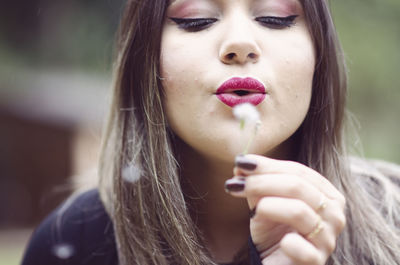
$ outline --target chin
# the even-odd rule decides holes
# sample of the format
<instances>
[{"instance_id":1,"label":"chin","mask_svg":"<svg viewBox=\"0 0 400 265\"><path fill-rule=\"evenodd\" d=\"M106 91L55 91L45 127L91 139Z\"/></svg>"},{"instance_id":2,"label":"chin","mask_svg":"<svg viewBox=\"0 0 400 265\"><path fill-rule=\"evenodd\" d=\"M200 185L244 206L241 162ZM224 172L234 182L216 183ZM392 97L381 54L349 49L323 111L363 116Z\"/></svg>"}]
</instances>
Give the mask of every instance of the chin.
<instances>
[{"instance_id":1,"label":"chin","mask_svg":"<svg viewBox=\"0 0 400 265\"><path fill-rule=\"evenodd\" d=\"M183 128L178 126L175 132L175 138L178 139L180 153L187 158L192 157L204 160L217 161L223 163L233 163L237 155L243 154L251 135L245 134L239 130L237 124L229 122L227 123L220 122L218 127L214 124L209 124L209 128L215 128L208 130L202 130L202 134L197 132L201 131L192 127L188 130L178 130ZM290 159L293 155L292 150L293 144L292 137L292 133L289 131L284 132L276 130L264 130L259 131L248 149L247 153L252 154L263 155L271 158L282 159Z\"/></svg>"},{"instance_id":2,"label":"chin","mask_svg":"<svg viewBox=\"0 0 400 265\"><path fill-rule=\"evenodd\" d=\"M242 155L245 149L246 142L242 144L237 141L211 141L209 142L203 142L203 144L197 145L189 145L184 143L185 146L191 150L191 155L195 155L200 159L226 164L233 164L237 155ZM247 154L254 154L266 156L271 158L282 159L289 159L290 152L288 150L290 146L288 141L274 143L255 140L248 150Z\"/></svg>"}]
</instances>

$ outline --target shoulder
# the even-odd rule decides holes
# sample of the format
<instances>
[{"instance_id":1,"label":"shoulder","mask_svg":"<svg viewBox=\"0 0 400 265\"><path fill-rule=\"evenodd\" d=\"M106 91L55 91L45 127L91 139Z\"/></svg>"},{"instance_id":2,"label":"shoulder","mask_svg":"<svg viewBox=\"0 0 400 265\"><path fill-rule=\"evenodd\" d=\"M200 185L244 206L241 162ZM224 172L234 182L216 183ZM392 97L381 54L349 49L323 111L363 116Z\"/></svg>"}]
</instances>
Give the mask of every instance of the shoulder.
<instances>
[{"instance_id":1,"label":"shoulder","mask_svg":"<svg viewBox=\"0 0 400 265\"><path fill-rule=\"evenodd\" d=\"M396 164L380 160L374 160L351 157L350 160L350 168L352 177L357 185L366 196L380 211L392 213L398 212L400 209L400 166ZM393 216L393 218L399 218L399 216ZM394 211L391 209L397 209Z\"/></svg>"},{"instance_id":2,"label":"shoulder","mask_svg":"<svg viewBox=\"0 0 400 265\"><path fill-rule=\"evenodd\" d=\"M44 264L112 264L117 263L114 234L111 220L107 214L100 199L97 190L91 190L86 192L75 195L71 197L53 212L37 227L32 236L26 250L22 265Z\"/></svg>"},{"instance_id":3,"label":"shoulder","mask_svg":"<svg viewBox=\"0 0 400 265\"><path fill-rule=\"evenodd\" d=\"M400 165L395 164L390 162L380 160L364 159L356 157L350 157L350 169L352 174L362 181L370 179L375 179L375 181L387 181L400 187Z\"/></svg>"}]
</instances>

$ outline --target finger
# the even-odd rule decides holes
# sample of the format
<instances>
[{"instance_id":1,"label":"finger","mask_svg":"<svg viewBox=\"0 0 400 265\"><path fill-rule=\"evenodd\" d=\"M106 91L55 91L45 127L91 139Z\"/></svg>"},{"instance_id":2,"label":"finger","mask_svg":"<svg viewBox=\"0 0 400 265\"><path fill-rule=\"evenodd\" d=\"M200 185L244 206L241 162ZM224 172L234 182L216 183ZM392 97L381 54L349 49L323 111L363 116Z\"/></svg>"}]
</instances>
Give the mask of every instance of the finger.
<instances>
[{"instance_id":1,"label":"finger","mask_svg":"<svg viewBox=\"0 0 400 265\"><path fill-rule=\"evenodd\" d=\"M276 197L263 197L257 204L255 213L252 220L256 224L262 224L268 222L273 222L287 225L291 227L302 235L306 235L315 229L316 224L317 224L321 221L321 217L308 205L302 201L295 199L291 199Z\"/></svg>"},{"instance_id":2,"label":"finger","mask_svg":"<svg viewBox=\"0 0 400 265\"><path fill-rule=\"evenodd\" d=\"M246 183L246 178L238 176L235 176L225 181L225 191L236 197L239 197L246 198L246 194L244 191Z\"/></svg>"},{"instance_id":3,"label":"finger","mask_svg":"<svg viewBox=\"0 0 400 265\"><path fill-rule=\"evenodd\" d=\"M327 223L328 223L335 236L339 235L342 231L344 228L346 224L346 217L345 210L342 206L341 204L334 200L328 200L324 202L322 201L319 208L318 207L317 212L322 218ZM321 205L325 205L322 209Z\"/></svg>"},{"instance_id":4,"label":"finger","mask_svg":"<svg viewBox=\"0 0 400 265\"><path fill-rule=\"evenodd\" d=\"M303 201L307 204L329 224L336 235L340 234L346 224L346 219L343 206L335 200L331 200L327 198L318 190L314 186L303 181L298 176L294 176L279 174L281 175L268 174L270 175L262 175L246 177L234 177L226 181L225 188L227 192L236 197L246 198L251 211L249 216L254 216L255 207L260 199L264 197L279 197L297 199Z\"/></svg>"},{"instance_id":5,"label":"finger","mask_svg":"<svg viewBox=\"0 0 400 265\"><path fill-rule=\"evenodd\" d=\"M316 211L320 210L326 206L327 202L323 193L313 185L303 179L303 178L296 175L284 174L267 174L263 175L253 175L245 178L245 192L248 198L255 204L263 197L269 196L276 197L280 197L298 199L303 201Z\"/></svg>"},{"instance_id":6,"label":"finger","mask_svg":"<svg viewBox=\"0 0 400 265\"><path fill-rule=\"evenodd\" d=\"M263 198L257 206L256 213L251 222L253 237L254 242L265 245L267 249L273 243L278 241L272 241L265 244L264 239L258 240L256 235L265 234L265 229L269 230L267 223L271 221L287 225L291 227L289 230L295 231L303 237L310 244L314 246L323 254L327 257L333 252L336 246L336 241L337 235L330 223L325 221L318 215L313 215L312 210L308 209L305 204L305 209L301 210L302 206L301 202L295 200L287 199L287 202L279 202L279 200L270 200L266 203L267 200ZM286 207L293 207L298 203L297 207L292 209L292 212L288 212ZM272 209L271 205L276 205L276 209ZM270 230L269 233L268 231L269 237L272 235Z\"/></svg>"},{"instance_id":7,"label":"finger","mask_svg":"<svg viewBox=\"0 0 400 265\"><path fill-rule=\"evenodd\" d=\"M262 174L271 173L282 173L289 174L298 175L302 177L321 190L328 198L335 199L340 198L344 202L344 198L342 194L324 177L314 170L308 167L297 162L280 160L273 159L258 155L249 154L244 156L238 156L235 161L236 168L235 166L234 172L237 175L245 176Z\"/></svg>"},{"instance_id":8,"label":"finger","mask_svg":"<svg viewBox=\"0 0 400 265\"><path fill-rule=\"evenodd\" d=\"M312 230L307 234L302 236L307 240L323 253L328 256L333 252L336 246L336 241L338 234L334 226L331 221L323 220L320 216ZM339 211L339 215L341 214Z\"/></svg>"},{"instance_id":9,"label":"finger","mask_svg":"<svg viewBox=\"0 0 400 265\"><path fill-rule=\"evenodd\" d=\"M303 237L297 233L287 233L282 239L280 243L281 248L284 253L292 260L294 264L303 265L320 265L325 264L326 259L326 255L322 252L317 249L313 244L308 241Z\"/></svg>"},{"instance_id":10,"label":"finger","mask_svg":"<svg viewBox=\"0 0 400 265\"><path fill-rule=\"evenodd\" d=\"M337 234L333 231L332 227L329 223L322 221L321 223L317 224L311 232L305 236L304 235L304 239L308 241L309 243L313 245L322 253L326 256L329 256L334 250L336 246Z\"/></svg>"}]
</instances>

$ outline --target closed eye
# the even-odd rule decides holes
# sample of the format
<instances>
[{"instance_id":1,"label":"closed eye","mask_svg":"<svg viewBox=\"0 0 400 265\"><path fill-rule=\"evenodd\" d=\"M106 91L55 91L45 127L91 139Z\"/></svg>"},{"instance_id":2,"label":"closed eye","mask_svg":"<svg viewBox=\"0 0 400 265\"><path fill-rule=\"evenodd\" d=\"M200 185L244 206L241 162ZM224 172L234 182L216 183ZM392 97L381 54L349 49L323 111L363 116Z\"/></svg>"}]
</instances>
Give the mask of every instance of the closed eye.
<instances>
[{"instance_id":1,"label":"closed eye","mask_svg":"<svg viewBox=\"0 0 400 265\"><path fill-rule=\"evenodd\" d=\"M217 21L219 20L215 18L180 18L170 17L171 20L177 24L179 28L190 32L196 32L207 28Z\"/></svg>"},{"instance_id":2,"label":"closed eye","mask_svg":"<svg viewBox=\"0 0 400 265\"><path fill-rule=\"evenodd\" d=\"M262 25L272 29L283 29L291 26L295 24L295 22L294 22L297 16L298 15L290 15L292 16L282 17L269 16L259 17L258 17L254 19Z\"/></svg>"}]
</instances>

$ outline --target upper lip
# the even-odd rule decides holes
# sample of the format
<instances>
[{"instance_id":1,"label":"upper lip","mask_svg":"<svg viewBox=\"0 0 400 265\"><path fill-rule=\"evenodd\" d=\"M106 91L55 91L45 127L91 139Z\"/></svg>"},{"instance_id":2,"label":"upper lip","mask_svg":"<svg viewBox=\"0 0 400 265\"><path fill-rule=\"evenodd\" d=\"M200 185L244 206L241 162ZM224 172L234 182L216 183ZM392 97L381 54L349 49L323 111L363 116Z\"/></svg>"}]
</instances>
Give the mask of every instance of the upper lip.
<instances>
[{"instance_id":1,"label":"upper lip","mask_svg":"<svg viewBox=\"0 0 400 265\"><path fill-rule=\"evenodd\" d=\"M243 95L251 93L261 93L265 94L266 91L264 85L259 81L255 79L250 77L242 78L236 77L232 77L234 78L229 79L226 81L217 89L216 94L229 93L235 93L239 95Z\"/></svg>"}]
</instances>

